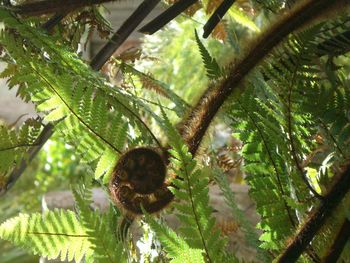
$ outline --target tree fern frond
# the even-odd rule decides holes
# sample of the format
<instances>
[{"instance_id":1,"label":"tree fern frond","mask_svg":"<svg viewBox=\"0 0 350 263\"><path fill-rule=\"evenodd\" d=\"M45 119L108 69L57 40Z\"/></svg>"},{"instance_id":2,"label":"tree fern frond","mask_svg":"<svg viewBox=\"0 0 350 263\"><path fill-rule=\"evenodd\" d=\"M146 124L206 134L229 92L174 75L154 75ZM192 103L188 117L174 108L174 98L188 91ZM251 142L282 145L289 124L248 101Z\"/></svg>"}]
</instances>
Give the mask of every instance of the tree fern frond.
<instances>
[{"instance_id":1,"label":"tree fern frond","mask_svg":"<svg viewBox=\"0 0 350 263\"><path fill-rule=\"evenodd\" d=\"M113 89L106 84L104 79L92 71L72 53L54 44L49 37L17 20L4 10L0 10L6 25L18 31L15 37L7 32L2 32L0 40L16 63L17 74L10 79L14 83L24 83L26 87L24 93L36 104L39 111L44 112L46 121L59 123L55 127L67 138L69 142L75 144L83 160L90 163L94 162L98 163L98 169L95 174L97 179L104 174L108 175L117 156L122 150L127 134L127 123L141 130L145 138L154 139L158 142L149 129L138 115L139 108L144 108L144 104L139 104L135 98L131 101L128 95L124 94L119 90ZM45 49L39 56L35 54L35 49ZM28 53L32 55L33 63L28 59ZM26 47L17 44L25 41ZM114 159L112 152L116 153Z\"/></svg>"},{"instance_id":2,"label":"tree fern frond","mask_svg":"<svg viewBox=\"0 0 350 263\"><path fill-rule=\"evenodd\" d=\"M327 69L327 74L332 74L334 77L332 82L326 81L312 90L308 90L306 94L316 99L314 101L310 101L305 105L314 118L318 119L320 123L320 127L321 135L326 138L327 146L336 153L335 160L337 163L341 163L347 160L350 155L349 149L350 137L350 120L348 116L350 104L349 94L350 88L350 82L345 75L344 70L340 68L334 71ZM316 106L316 101L322 103L323 107Z\"/></svg>"},{"instance_id":3,"label":"tree fern frond","mask_svg":"<svg viewBox=\"0 0 350 263\"><path fill-rule=\"evenodd\" d=\"M270 258L266 253L266 252L259 248L259 239L254 227L245 217L244 213L239 208L236 203L235 195L232 191L229 186L229 181L225 177L221 175L215 176L215 180L218 184L220 188L223 193L226 202L231 211L232 216L238 224L242 229L245 234L246 241L253 249L258 249L258 253L261 260L265 262L269 262Z\"/></svg>"},{"instance_id":4,"label":"tree fern frond","mask_svg":"<svg viewBox=\"0 0 350 263\"><path fill-rule=\"evenodd\" d=\"M22 214L6 221L0 225L0 237L13 243L18 246L22 247L31 252L48 258L49 259L55 259L59 257L62 261L66 260L71 261L81 262L85 255L87 262L93 262L88 260L93 253L92 249L92 245L88 239L88 235L84 227L72 211L55 210L53 211L49 211L44 214L36 213L30 215L26 214Z\"/></svg>"},{"instance_id":5,"label":"tree fern frond","mask_svg":"<svg viewBox=\"0 0 350 263\"><path fill-rule=\"evenodd\" d=\"M23 158L25 158L25 154L29 147L35 146L37 138L41 130L42 125L38 120L28 119L20 128L18 132L14 128L10 128L4 125L0 125L0 173L5 174L17 163Z\"/></svg>"},{"instance_id":6,"label":"tree fern frond","mask_svg":"<svg viewBox=\"0 0 350 263\"><path fill-rule=\"evenodd\" d=\"M85 228L88 235L88 239L91 243L94 254L93 256L97 262L105 263L112 263L127 262L123 251L123 246L121 240L118 240L116 236L116 229L111 229L108 223L108 214L101 215L99 211L92 211L90 207L92 200L92 193L90 188L82 184L77 190L73 189L73 192L77 206L79 209L79 218L82 224Z\"/></svg>"},{"instance_id":7,"label":"tree fern frond","mask_svg":"<svg viewBox=\"0 0 350 263\"><path fill-rule=\"evenodd\" d=\"M262 247L273 249L283 246L280 241L287 237L292 232L293 224L295 224L296 218L292 209L283 198L290 193L290 188L288 185L288 180L285 176L286 168L284 161L277 152L276 146L284 148L284 138L281 136L279 127L276 118L272 117L268 110L259 106L262 105L257 102L257 98L243 94L237 104L237 108L232 111L231 117L241 118L241 122L234 124L235 133L245 144L242 149L242 154L246 161L245 166L246 172L251 175L247 179L251 187L250 194L257 204L257 211L261 214L262 218L260 226L265 232L261 238L266 243Z\"/></svg>"},{"instance_id":8,"label":"tree fern frond","mask_svg":"<svg viewBox=\"0 0 350 263\"><path fill-rule=\"evenodd\" d=\"M249 80L245 82L246 90L231 106L231 118L237 120L234 124L235 132L244 143L242 154L245 159L245 170L249 174L248 181L251 187L250 194L257 203L257 211L262 215L262 220L259 225L265 232L260 238L264 243L262 247L272 250L281 250L286 245L280 240L286 240L296 227L308 216L307 211L317 203L310 197L310 190L319 195L315 190L318 185L307 178L308 174L305 167L308 156L312 155L316 147L313 137L319 130L320 124L318 120L323 120L327 129L331 128L333 124L325 122L325 105L330 105L330 101L335 101L339 107L345 109L347 100L344 91L339 92L339 71L333 78L327 77L335 70L325 71L327 60L323 56L333 56L332 48L321 43L347 32L348 18L344 17L332 21L321 23L289 37L287 41L273 50L269 58L250 75ZM338 124L346 139L348 121L342 119ZM344 38L337 52L345 52L349 48L348 40ZM331 91L332 84L336 83L338 93ZM320 45L325 48L320 53ZM337 118L332 115L332 123ZM338 109L334 105L328 108ZM340 110L335 110L338 117Z\"/></svg>"},{"instance_id":9,"label":"tree fern frond","mask_svg":"<svg viewBox=\"0 0 350 263\"><path fill-rule=\"evenodd\" d=\"M195 31L195 38L201 55L203 63L205 67L207 75L210 80L215 79L213 80L220 78L222 75L222 70L217 62L210 54L201 41L198 35L197 31Z\"/></svg>"},{"instance_id":10,"label":"tree fern frond","mask_svg":"<svg viewBox=\"0 0 350 263\"><path fill-rule=\"evenodd\" d=\"M179 231L185 240L195 248L203 250L206 259L210 262L223 262L224 258L223 253L226 240L220 237L220 231L215 228L215 219L212 215L212 208L208 206L209 200L208 178L204 177L200 170L196 169L196 161L192 159L192 155L188 152L188 148L184 143L181 137L172 126L169 121L163 110L162 110L164 121L164 128L171 139L170 144L173 148L169 151L172 156L170 161L173 165L173 170L178 177L173 181L174 187L172 190L175 196L183 202L174 205L177 209L177 216L183 224Z\"/></svg>"}]
</instances>

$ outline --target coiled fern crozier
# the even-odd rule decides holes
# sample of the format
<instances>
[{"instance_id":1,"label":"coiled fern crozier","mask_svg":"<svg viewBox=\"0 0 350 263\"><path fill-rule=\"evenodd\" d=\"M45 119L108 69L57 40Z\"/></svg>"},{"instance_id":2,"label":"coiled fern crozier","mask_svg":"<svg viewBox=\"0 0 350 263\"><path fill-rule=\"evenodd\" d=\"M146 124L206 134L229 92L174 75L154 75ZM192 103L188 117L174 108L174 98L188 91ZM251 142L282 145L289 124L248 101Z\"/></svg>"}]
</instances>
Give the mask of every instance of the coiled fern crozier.
<instances>
[{"instance_id":1,"label":"coiled fern crozier","mask_svg":"<svg viewBox=\"0 0 350 263\"><path fill-rule=\"evenodd\" d=\"M231 213L244 233L246 243L257 251L257 262L342 262L348 258L350 187L350 30L349 1L310 0L290 1L216 1L212 0L187 2L186 8L192 6L191 12L223 12L219 6L224 6L231 18L250 29L260 30L243 11L246 4L272 19L255 39L238 42L240 54L227 64L211 55L211 51L197 33L199 28L192 33L204 63L195 66L188 61L187 68L204 66L209 84L193 107L162 81L137 69L123 61L115 62L124 75L130 77L129 86L134 85L132 77L137 78L143 87L142 92L132 92L126 87L115 87L100 73L92 70L98 64L103 64L122 41L137 25L128 21L117 32L103 50L105 60L97 57L91 67L83 61L68 41L57 34L50 35L47 25L41 28L37 26L42 17L32 18L28 16L56 13L47 23L57 23L74 11L67 19L90 18L90 24L104 31L106 24L94 6L89 14L87 6L108 1L74 1L67 6L58 2L26 3L14 6L2 0L0 8L1 28L0 40L1 59L7 66L0 77L7 78L10 87L18 87L18 94L25 100L33 102L43 118L26 121L18 131L6 126L0 126L0 193L5 194L16 181L43 144L53 131L74 147L81 160L89 165L93 172L86 175L84 183L73 186L76 210L55 210L44 213L21 214L0 224L0 237L35 254L45 257L80 262L132 262L135 257L129 229L133 221L142 219L164 251L158 253L160 262L242 262L228 247L228 237L218 229L213 210L209 204L209 189L212 179L219 185ZM230 126L243 145L240 153L251 197L261 218L257 227L262 233L260 237L239 208L224 173L210 168L209 176L206 167L196 157L207 144L203 138L216 117ZM110 197L111 208L106 212L92 210L91 183L93 179L101 184ZM173 6L148 25L158 28L183 11L184 1L165 1ZM144 0L130 17L139 22L159 1ZM180 226L175 229L168 226L162 215L165 210L175 214ZM217 20L214 25L225 29L228 36L234 35L230 27ZM155 91L159 94L158 102L146 99ZM174 112L180 119L176 125L170 117Z\"/></svg>"}]
</instances>

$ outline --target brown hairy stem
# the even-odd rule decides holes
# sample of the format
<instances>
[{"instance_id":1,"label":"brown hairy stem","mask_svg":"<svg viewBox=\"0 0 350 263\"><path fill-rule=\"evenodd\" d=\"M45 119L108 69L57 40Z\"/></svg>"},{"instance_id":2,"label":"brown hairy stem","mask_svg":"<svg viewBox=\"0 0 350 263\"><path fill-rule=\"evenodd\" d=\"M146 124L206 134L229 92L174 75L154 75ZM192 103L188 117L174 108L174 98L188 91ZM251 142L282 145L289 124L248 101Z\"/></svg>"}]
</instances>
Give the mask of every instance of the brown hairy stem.
<instances>
[{"instance_id":1,"label":"brown hairy stem","mask_svg":"<svg viewBox=\"0 0 350 263\"><path fill-rule=\"evenodd\" d=\"M33 2L21 5L13 6L11 8L15 13L27 16L36 16L51 13L65 13L66 11L70 11L87 6L96 5L108 2L117 1L115 0L45 0L41 1Z\"/></svg>"},{"instance_id":2,"label":"brown hairy stem","mask_svg":"<svg viewBox=\"0 0 350 263\"><path fill-rule=\"evenodd\" d=\"M330 216L336 207L338 206L350 189L350 163L345 169L328 193L324 197L319 207L311 214L306 222L298 232L298 233L288 245L279 257L276 262L281 263L291 262L296 262L299 257L305 250L313 239L324 223Z\"/></svg>"},{"instance_id":3,"label":"brown hairy stem","mask_svg":"<svg viewBox=\"0 0 350 263\"><path fill-rule=\"evenodd\" d=\"M331 247L326 256L322 259L322 263L331 263L338 262L339 257L340 257L345 246L350 239L350 223L349 219L346 218L343 223L334 242Z\"/></svg>"},{"instance_id":4,"label":"brown hairy stem","mask_svg":"<svg viewBox=\"0 0 350 263\"><path fill-rule=\"evenodd\" d=\"M339 5L343 5L350 2L345 0L336 1L322 0L309 0L306 4L298 6L288 14L280 19L278 23L257 40L255 45L251 48L241 61L236 64L227 74L227 76L221 83L214 87L207 89L186 119L180 124L180 132L186 142L189 146L190 151L194 156L197 151L201 141L212 120L228 97L237 89L244 78L249 74L251 70L259 64L261 60L265 58L270 52L276 46L286 37L294 31L299 29L308 23L318 18L320 14L327 13L331 10Z\"/></svg>"}]
</instances>

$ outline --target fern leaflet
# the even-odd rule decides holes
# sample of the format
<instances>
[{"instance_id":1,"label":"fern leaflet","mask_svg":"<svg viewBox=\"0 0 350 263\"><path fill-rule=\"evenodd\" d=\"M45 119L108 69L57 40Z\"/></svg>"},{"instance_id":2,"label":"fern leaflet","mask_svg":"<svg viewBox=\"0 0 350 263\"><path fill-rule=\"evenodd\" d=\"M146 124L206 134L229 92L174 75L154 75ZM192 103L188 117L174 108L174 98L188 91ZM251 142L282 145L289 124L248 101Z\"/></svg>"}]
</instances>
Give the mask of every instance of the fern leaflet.
<instances>
[{"instance_id":1,"label":"fern leaflet","mask_svg":"<svg viewBox=\"0 0 350 263\"><path fill-rule=\"evenodd\" d=\"M53 211L49 211L44 214L36 213L30 215L26 214L21 214L4 222L4 223L0 225L0 237L28 250L35 254L41 255L50 259L55 259L59 257L62 261L67 260L72 262L73 258L76 262L81 262L84 256L87 262L92 262L91 257L93 253L92 245L88 239L88 235L84 227L72 211L55 210Z\"/></svg>"},{"instance_id":2,"label":"fern leaflet","mask_svg":"<svg viewBox=\"0 0 350 263\"><path fill-rule=\"evenodd\" d=\"M173 138L170 142L172 149L168 151L172 154L171 161L173 165L173 170L178 177L173 182L174 186L172 190L175 196L183 202L174 205L178 211L177 216L182 223L183 221L183 226L179 228L179 231L187 242L195 248L204 250L206 260L210 262L224 262L224 248L226 241L220 237L220 231L215 228L215 220L212 214L212 209L208 205L209 201L208 178L204 177L200 170L196 169L196 162L188 151L188 147L184 143L181 137L172 126L163 110L164 126L169 138Z\"/></svg>"},{"instance_id":3,"label":"fern leaflet","mask_svg":"<svg viewBox=\"0 0 350 263\"><path fill-rule=\"evenodd\" d=\"M6 175L11 168L23 158L25 158L25 154L29 147L35 146L37 138L41 130L41 124L38 120L30 119L25 122L21 126L18 132L14 128L10 128L4 125L0 125L0 174Z\"/></svg>"}]
</instances>

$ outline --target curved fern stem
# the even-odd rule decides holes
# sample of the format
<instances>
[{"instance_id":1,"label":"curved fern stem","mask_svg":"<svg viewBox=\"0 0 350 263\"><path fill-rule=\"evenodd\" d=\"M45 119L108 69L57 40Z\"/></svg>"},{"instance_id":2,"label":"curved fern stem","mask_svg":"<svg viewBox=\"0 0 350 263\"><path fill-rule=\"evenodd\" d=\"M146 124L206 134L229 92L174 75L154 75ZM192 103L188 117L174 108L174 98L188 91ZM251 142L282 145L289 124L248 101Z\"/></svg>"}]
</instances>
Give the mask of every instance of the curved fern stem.
<instances>
[{"instance_id":1,"label":"curved fern stem","mask_svg":"<svg viewBox=\"0 0 350 263\"><path fill-rule=\"evenodd\" d=\"M344 0L339 1L317 0L310 0L304 5L300 5L288 15L283 18L269 31L265 33L249 51L239 63L227 73L227 77L220 84L215 87L207 89L189 115L182 123L180 131L181 134L190 148L190 152L194 155L197 151L201 141L212 120L223 104L233 91L237 90L242 80L258 65L260 61L268 55L272 49L278 45L284 38L294 31L317 18L322 14L333 8L347 4L349 3Z\"/></svg>"},{"instance_id":2,"label":"curved fern stem","mask_svg":"<svg viewBox=\"0 0 350 263\"><path fill-rule=\"evenodd\" d=\"M349 219L346 218L343 223L334 242L329 250L329 252L322 261L322 263L329 263L338 262L339 257L340 257L345 246L350 238L350 223Z\"/></svg>"},{"instance_id":3,"label":"curved fern stem","mask_svg":"<svg viewBox=\"0 0 350 263\"><path fill-rule=\"evenodd\" d=\"M281 263L291 262L296 262L300 256L306 249L326 220L331 216L333 211L340 203L344 197L350 190L350 164L348 164L344 172L340 176L328 193L324 197L320 205L310 216L308 220L302 227L297 234L279 257L276 262Z\"/></svg>"}]
</instances>

